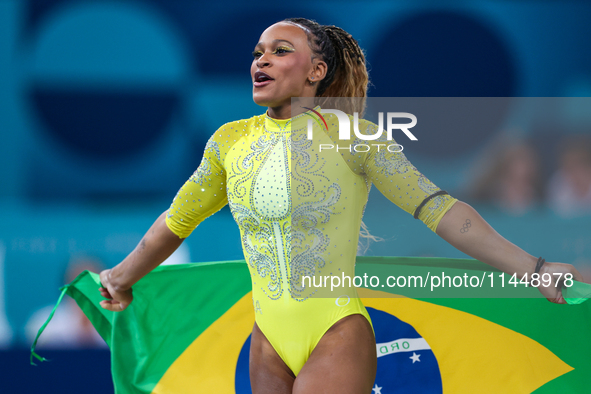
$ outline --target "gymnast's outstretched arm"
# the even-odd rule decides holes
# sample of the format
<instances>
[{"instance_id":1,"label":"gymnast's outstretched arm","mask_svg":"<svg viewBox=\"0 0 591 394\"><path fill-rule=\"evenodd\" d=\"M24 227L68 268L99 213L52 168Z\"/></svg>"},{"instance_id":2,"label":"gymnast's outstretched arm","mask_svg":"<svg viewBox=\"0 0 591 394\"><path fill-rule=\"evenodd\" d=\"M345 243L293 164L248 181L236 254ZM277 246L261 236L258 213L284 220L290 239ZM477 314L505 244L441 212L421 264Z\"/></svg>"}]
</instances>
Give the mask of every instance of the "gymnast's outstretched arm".
<instances>
[{"instance_id":1,"label":"gymnast's outstretched arm","mask_svg":"<svg viewBox=\"0 0 591 394\"><path fill-rule=\"evenodd\" d=\"M436 233L454 247L472 257L490 265L504 272L521 278L526 274L529 279L534 272L538 258L529 254L504 238L498 233L480 216L476 210L466 203L458 201L444 215L437 226ZM544 263L541 268L539 274L549 273L553 280L550 286L538 286L539 291L550 301L557 303L566 303L562 296L561 289L554 281L559 277L552 275L553 273L572 274L575 280L582 281L582 277L575 267L569 264L559 263Z\"/></svg>"},{"instance_id":2,"label":"gymnast's outstretched arm","mask_svg":"<svg viewBox=\"0 0 591 394\"><path fill-rule=\"evenodd\" d=\"M103 308L113 311L122 311L132 302L133 298L131 287L138 281L168 258L203 220L218 211L228 203L225 187L226 181L226 173L219 156L218 145L214 138L221 138L221 133L216 132L210 139L206 147L201 163L197 169L179 190L172 202L170 208L159 216L136 247L122 262L112 269L101 272L100 279L103 286L99 290L102 296L108 299L100 302Z\"/></svg>"},{"instance_id":3,"label":"gymnast's outstretched arm","mask_svg":"<svg viewBox=\"0 0 591 394\"><path fill-rule=\"evenodd\" d=\"M158 217L136 247L122 262L112 269L105 270L100 273L100 279L103 286L100 290L102 296L109 299L100 302L103 308L113 311L123 311L131 302L133 298L131 287L138 281L168 258L183 242L185 238L180 238L169 229L166 223L166 211Z\"/></svg>"},{"instance_id":4,"label":"gymnast's outstretched arm","mask_svg":"<svg viewBox=\"0 0 591 394\"><path fill-rule=\"evenodd\" d=\"M469 205L450 196L431 182L410 163L402 152L379 151L374 149L364 157L355 158L364 164L364 169L369 178L382 194L392 202L424 223L433 231L453 246L472 257L511 275L515 274L521 279L527 273L528 279L534 273L538 259L502 237ZM544 263L538 274L550 273L553 283L549 286L537 286L541 293L551 302L564 303L560 286L556 286L559 275L554 276L553 273L572 274L575 280L582 281L582 276L572 265L560 263Z\"/></svg>"}]
</instances>

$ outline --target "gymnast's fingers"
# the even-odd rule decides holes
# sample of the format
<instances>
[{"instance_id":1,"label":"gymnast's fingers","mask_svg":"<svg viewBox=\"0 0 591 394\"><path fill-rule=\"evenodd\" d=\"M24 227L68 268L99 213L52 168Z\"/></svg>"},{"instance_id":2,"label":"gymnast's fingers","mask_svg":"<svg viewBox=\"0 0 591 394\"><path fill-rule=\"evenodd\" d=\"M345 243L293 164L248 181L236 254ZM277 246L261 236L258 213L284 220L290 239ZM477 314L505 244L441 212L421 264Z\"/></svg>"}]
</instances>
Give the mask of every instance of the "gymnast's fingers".
<instances>
[{"instance_id":1,"label":"gymnast's fingers","mask_svg":"<svg viewBox=\"0 0 591 394\"><path fill-rule=\"evenodd\" d=\"M108 299L112 299L113 298L110 294L106 288L101 287L99 290L101 296Z\"/></svg>"},{"instance_id":2,"label":"gymnast's fingers","mask_svg":"<svg viewBox=\"0 0 591 394\"><path fill-rule=\"evenodd\" d=\"M124 310L127 306L127 305L118 301L112 300L104 300L100 302L101 307L107 310L114 312L120 312Z\"/></svg>"},{"instance_id":3,"label":"gymnast's fingers","mask_svg":"<svg viewBox=\"0 0 591 394\"><path fill-rule=\"evenodd\" d=\"M584 282L584 280L582 275L573 265L571 270L573 274L575 280L577 281Z\"/></svg>"}]
</instances>

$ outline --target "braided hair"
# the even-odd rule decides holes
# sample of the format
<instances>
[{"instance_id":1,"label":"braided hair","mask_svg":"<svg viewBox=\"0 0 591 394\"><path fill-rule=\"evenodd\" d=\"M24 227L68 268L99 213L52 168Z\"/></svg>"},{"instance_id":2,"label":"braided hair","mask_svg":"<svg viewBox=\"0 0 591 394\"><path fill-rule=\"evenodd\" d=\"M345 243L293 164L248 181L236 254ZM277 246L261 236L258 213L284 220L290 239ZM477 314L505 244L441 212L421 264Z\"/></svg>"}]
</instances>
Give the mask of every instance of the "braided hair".
<instances>
[{"instance_id":1,"label":"braided hair","mask_svg":"<svg viewBox=\"0 0 591 394\"><path fill-rule=\"evenodd\" d=\"M335 26L323 26L314 21L303 18L289 18L282 21L297 25L307 33L308 43L315 57L320 57L327 65L327 72L325 78L319 82L316 93L316 103L325 108L337 108L349 114L357 111L362 117L365 107L369 80L364 53L354 38L344 30ZM363 254L367 251L370 241L383 241L382 237L373 236L363 221L361 221L360 238L357 250L357 254ZM365 245L361 242L361 238L366 240ZM330 98L339 98L336 102Z\"/></svg>"},{"instance_id":2,"label":"braided hair","mask_svg":"<svg viewBox=\"0 0 591 394\"><path fill-rule=\"evenodd\" d=\"M366 64L365 55L355 39L341 27L321 25L314 21L304 18L288 18L283 21L294 24L302 28L307 33L309 45L315 57L321 58L327 65L327 72L325 78L319 82L316 93L318 105L325 106L327 100L321 99L334 97L349 98L351 100L339 100L339 107L349 113L357 112L361 114L364 112L369 80Z\"/></svg>"}]
</instances>

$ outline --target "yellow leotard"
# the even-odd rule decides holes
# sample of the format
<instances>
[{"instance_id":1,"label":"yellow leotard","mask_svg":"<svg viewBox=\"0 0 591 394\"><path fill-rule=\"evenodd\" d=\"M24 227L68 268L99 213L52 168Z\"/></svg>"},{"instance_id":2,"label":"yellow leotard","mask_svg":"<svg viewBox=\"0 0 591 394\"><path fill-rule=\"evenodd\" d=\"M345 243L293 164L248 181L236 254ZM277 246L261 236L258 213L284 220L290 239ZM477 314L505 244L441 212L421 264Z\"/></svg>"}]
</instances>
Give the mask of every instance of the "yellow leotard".
<instances>
[{"instance_id":1,"label":"yellow leotard","mask_svg":"<svg viewBox=\"0 0 591 394\"><path fill-rule=\"evenodd\" d=\"M228 123L219 128L208 141L200 166L175 196L166 218L167 226L181 238L186 238L199 223L228 203L240 231L245 259L249 267L253 289L253 302L257 325L296 376L323 335L335 322L351 314L361 314L371 321L354 288L328 295L310 286L302 285L303 276L343 275L354 277L360 225L372 183L391 201L413 215L423 201L440 190L413 167L403 154L373 147L355 149L349 141L339 140L338 122L336 116L328 114L319 119L317 115L321 108L317 107L290 119L279 120L263 115ZM418 217L434 232L442 217L457 200L447 195L439 195L430 199L420 210ZM374 135L377 126L371 122L359 120L359 129ZM306 135L308 119L314 119L312 140ZM336 146L340 149L320 149L320 144ZM352 144L368 142L355 139ZM382 139L373 142L393 143Z\"/></svg>"}]
</instances>

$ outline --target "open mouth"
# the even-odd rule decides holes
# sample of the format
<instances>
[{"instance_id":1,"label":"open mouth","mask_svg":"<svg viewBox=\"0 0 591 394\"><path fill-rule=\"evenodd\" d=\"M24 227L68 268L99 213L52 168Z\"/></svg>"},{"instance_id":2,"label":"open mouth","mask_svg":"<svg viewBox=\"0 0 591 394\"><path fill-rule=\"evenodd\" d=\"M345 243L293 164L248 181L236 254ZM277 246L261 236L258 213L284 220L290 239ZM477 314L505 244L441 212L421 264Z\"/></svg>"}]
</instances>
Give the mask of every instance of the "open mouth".
<instances>
[{"instance_id":1,"label":"open mouth","mask_svg":"<svg viewBox=\"0 0 591 394\"><path fill-rule=\"evenodd\" d=\"M261 71L257 71L254 75L254 79L253 84L256 87L260 87L265 86L272 82L274 79L272 78L267 74Z\"/></svg>"}]
</instances>

